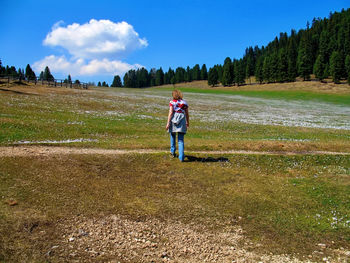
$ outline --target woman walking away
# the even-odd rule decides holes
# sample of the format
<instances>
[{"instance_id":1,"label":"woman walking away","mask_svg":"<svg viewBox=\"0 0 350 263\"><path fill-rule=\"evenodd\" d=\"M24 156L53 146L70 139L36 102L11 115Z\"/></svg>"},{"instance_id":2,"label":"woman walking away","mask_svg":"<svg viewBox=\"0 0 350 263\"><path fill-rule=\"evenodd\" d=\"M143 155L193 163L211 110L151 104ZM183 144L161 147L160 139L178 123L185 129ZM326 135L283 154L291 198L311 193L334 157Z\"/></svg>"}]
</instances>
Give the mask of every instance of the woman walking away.
<instances>
[{"instance_id":1,"label":"woman walking away","mask_svg":"<svg viewBox=\"0 0 350 263\"><path fill-rule=\"evenodd\" d=\"M189 121L188 104L183 98L181 91L175 89L172 93L173 99L169 104L169 113L166 128L170 134L170 138L171 146L170 151L172 156L176 158L176 133L178 138L178 145L179 157L180 161L184 162L184 136L187 131L187 127L189 127Z\"/></svg>"}]
</instances>

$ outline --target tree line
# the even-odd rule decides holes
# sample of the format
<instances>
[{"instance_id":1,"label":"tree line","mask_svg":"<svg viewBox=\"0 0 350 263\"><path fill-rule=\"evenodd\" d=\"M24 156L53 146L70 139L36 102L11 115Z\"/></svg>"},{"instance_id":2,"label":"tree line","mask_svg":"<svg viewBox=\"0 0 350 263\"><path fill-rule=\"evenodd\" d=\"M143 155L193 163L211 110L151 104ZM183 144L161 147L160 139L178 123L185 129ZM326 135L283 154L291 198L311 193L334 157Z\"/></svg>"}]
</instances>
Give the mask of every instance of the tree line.
<instances>
[{"instance_id":1,"label":"tree line","mask_svg":"<svg viewBox=\"0 0 350 263\"><path fill-rule=\"evenodd\" d=\"M331 77L334 83L338 83L343 79L347 79L350 85L350 9L344 10L340 12L330 13L329 18L314 18L311 25L307 23L306 29L302 29L297 32L293 29L290 34L282 33L272 41L265 47L248 47L242 59L234 59L226 58L223 65L217 65L209 69L209 73L208 84L214 86L220 82L223 86L232 85L241 85L248 79L254 76L259 83L290 82L295 81L297 77L301 77L304 81L311 79L311 74L314 74L317 80L322 81L327 78Z\"/></svg>"},{"instance_id":2,"label":"tree line","mask_svg":"<svg viewBox=\"0 0 350 263\"><path fill-rule=\"evenodd\" d=\"M128 71L123 77L125 87L137 87L156 86L166 84L172 84L184 82L189 82L193 80L208 80L209 85L214 86L220 83L225 86L238 85L245 84L247 79L250 83L252 77L255 76L256 81L260 83L273 83L294 82L297 77L301 77L304 81L311 79L311 74L314 74L317 80L322 81L327 78L331 77L334 83L338 83L343 79L347 79L350 85L350 9L344 10L340 12L330 13L329 18L314 18L311 25L307 23L306 28L298 31L292 29L290 34L283 32L266 46L258 47L258 46L246 48L244 55L241 59L232 59L228 56L222 65L218 64L214 66L207 71L205 64L200 68L198 64L192 68L188 67L186 68L178 67L175 71L170 68L167 72L163 72L162 68L156 69L151 69L149 72L144 68ZM117 87L122 86L119 75L118 78Z\"/></svg>"},{"instance_id":3,"label":"tree line","mask_svg":"<svg viewBox=\"0 0 350 263\"><path fill-rule=\"evenodd\" d=\"M204 63L201 67L197 64L191 68L192 67L187 66L186 69L182 67L177 67L175 70L170 67L165 73L161 67L158 69L152 68L149 72L146 68L142 68L135 70L130 70L125 74L123 78L124 86L133 88L138 87L144 87L157 86L169 84L173 84L185 82L190 82L196 80L208 80L208 73L206 65ZM114 83L118 86L121 86L121 81L120 76L116 75L111 86L115 86Z\"/></svg>"}]
</instances>

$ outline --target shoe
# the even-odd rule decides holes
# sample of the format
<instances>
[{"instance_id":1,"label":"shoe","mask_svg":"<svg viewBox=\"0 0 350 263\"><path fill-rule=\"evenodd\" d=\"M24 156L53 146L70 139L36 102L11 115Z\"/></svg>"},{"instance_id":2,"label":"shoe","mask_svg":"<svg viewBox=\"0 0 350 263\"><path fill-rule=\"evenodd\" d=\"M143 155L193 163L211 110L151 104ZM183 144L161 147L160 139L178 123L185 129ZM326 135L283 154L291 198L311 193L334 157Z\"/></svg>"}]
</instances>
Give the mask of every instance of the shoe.
<instances>
[{"instance_id":1,"label":"shoe","mask_svg":"<svg viewBox=\"0 0 350 263\"><path fill-rule=\"evenodd\" d=\"M177 158L176 153L170 153L170 155L172 158L176 158L176 156Z\"/></svg>"}]
</instances>

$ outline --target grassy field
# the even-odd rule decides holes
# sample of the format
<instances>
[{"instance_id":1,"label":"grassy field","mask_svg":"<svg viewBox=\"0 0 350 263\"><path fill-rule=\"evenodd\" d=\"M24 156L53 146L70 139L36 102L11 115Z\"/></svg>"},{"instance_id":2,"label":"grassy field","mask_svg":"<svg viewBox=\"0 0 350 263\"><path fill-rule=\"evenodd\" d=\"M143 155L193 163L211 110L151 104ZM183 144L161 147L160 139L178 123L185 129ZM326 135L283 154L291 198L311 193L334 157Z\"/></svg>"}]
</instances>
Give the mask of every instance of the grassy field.
<instances>
[{"instance_id":1,"label":"grassy field","mask_svg":"<svg viewBox=\"0 0 350 263\"><path fill-rule=\"evenodd\" d=\"M79 260L90 261L90 257L82 252L71 255L72 246L64 235L62 225L74 225L74 218L98 219L117 214L138 222L156 219L162 222L175 221L189 226L195 224L215 234L229 227L242 227L244 237L236 246L261 255L273 255L289 254L301 260L321 261L326 257L329 262L345 262L350 246L350 157L342 154L313 154L313 151L350 152L349 89L346 85L319 84L319 89L312 83L293 83L294 89L289 84L236 87L223 87L211 88L200 82L180 86L190 104L191 124L189 132L185 137L187 154L193 155L195 160L210 157L225 157L229 162L210 162L192 161L181 163L162 153L109 155L73 154L33 156L0 156L0 190L2 201L0 205L0 261L9 262L27 261L36 262ZM169 139L164 128L168 109L169 94L173 86L148 89L106 89L78 90L26 86L2 87L0 89L0 146L28 147L32 144L88 148L121 149L145 149L168 150ZM216 151L238 150L257 151L273 151L276 155L190 153L197 150ZM134 258L126 259L114 254L97 256L102 261L116 259L122 262L142 262ZM58 252L46 256L48 250L59 244ZM308 154L283 155L289 151L308 152Z\"/></svg>"},{"instance_id":2,"label":"grassy field","mask_svg":"<svg viewBox=\"0 0 350 263\"><path fill-rule=\"evenodd\" d=\"M186 97L190 104L191 124L190 131L186 138L186 146L188 150L228 150L309 151L316 150L344 152L350 152L350 109L347 103L350 101L350 93L344 93L345 85L339 88L339 94L334 91L330 94L307 91L287 91L291 94L287 100L276 98L284 95L278 90L273 90L273 85L259 92L242 88L238 91L233 88L204 88L182 87ZM24 143L44 143L67 144L75 146L111 148L127 148L168 149L168 136L164 129L168 108L169 95L171 87L165 87L149 89L99 89L86 91L48 88L35 88L31 86L2 91L0 105L0 127L3 132L0 135L0 145ZM323 96L327 96L333 102L326 102ZM205 93L211 91L219 94Z\"/></svg>"}]
</instances>

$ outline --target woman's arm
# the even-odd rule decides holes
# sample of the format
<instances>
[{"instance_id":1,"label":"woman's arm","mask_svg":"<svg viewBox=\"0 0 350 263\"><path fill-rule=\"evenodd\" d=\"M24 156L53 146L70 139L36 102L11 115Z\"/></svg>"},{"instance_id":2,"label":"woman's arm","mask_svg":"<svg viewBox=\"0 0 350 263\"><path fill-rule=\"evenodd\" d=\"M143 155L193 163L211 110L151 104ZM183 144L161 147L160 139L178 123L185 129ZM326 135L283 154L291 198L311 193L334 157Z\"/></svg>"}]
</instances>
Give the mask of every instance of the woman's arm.
<instances>
[{"instance_id":1,"label":"woman's arm","mask_svg":"<svg viewBox=\"0 0 350 263\"><path fill-rule=\"evenodd\" d=\"M188 106L185 110L186 120L186 126L189 127L189 117Z\"/></svg>"},{"instance_id":2,"label":"woman's arm","mask_svg":"<svg viewBox=\"0 0 350 263\"><path fill-rule=\"evenodd\" d=\"M173 114L173 110L174 111L172 106L170 106L169 109L168 119L166 127L166 130L168 130L170 126L170 122Z\"/></svg>"}]
</instances>

